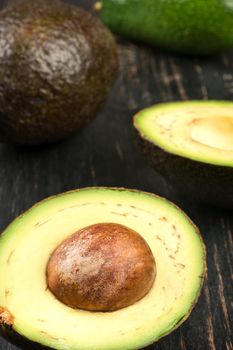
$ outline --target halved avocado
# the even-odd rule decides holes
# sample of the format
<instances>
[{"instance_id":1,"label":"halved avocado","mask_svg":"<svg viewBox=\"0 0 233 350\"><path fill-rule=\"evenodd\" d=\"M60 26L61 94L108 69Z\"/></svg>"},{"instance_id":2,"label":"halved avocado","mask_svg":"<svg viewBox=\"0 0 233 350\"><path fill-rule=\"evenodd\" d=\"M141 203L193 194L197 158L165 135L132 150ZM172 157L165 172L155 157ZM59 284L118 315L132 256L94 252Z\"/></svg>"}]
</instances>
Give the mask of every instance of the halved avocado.
<instances>
[{"instance_id":1,"label":"halved avocado","mask_svg":"<svg viewBox=\"0 0 233 350\"><path fill-rule=\"evenodd\" d=\"M88 349L103 350L140 349L156 341L176 328L188 317L198 298L202 286L205 269L205 249L199 231L186 215L177 207L163 198L147 193L125 189L101 188L86 188L52 197L41 202L15 220L2 234L0 240L0 327L5 335L15 342L23 341L31 349L40 349L46 346L53 349L67 350ZM106 226L106 222L134 232L152 254L156 265L156 275L152 286L146 295L129 306L113 311L97 312L71 307L58 300L48 287L48 267L55 252L72 239L74 233L79 237L87 227ZM112 285L111 275L102 286L100 292ZM88 263L81 268L93 272L93 265ZM92 250L97 254L102 246L97 242ZM114 236L108 249L114 250ZM104 266L111 265L107 256ZM108 231L102 236L109 240ZM62 257L67 256L67 252L63 251ZM124 253L122 259L129 255ZM93 288L93 294L96 289L96 284ZM130 244L127 250L131 250Z\"/></svg>"},{"instance_id":2,"label":"halved avocado","mask_svg":"<svg viewBox=\"0 0 233 350\"><path fill-rule=\"evenodd\" d=\"M233 103L225 101L191 101L187 102L162 103L140 111L134 118L134 125L138 133L143 150L148 157L153 167L179 191L191 197L211 204L228 208L233 208Z\"/></svg>"}]
</instances>

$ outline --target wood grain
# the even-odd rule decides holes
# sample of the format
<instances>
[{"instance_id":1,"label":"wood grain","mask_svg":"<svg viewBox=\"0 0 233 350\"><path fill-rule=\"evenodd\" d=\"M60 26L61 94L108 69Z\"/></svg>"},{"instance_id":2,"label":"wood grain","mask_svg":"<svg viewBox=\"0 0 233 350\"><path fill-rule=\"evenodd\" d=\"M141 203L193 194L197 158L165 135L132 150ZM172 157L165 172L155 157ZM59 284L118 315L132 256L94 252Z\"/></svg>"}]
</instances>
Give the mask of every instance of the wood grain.
<instances>
[{"instance_id":1,"label":"wood grain","mask_svg":"<svg viewBox=\"0 0 233 350\"><path fill-rule=\"evenodd\" d=\"M233 100L233 52L209 58L190 58L171 54L139 44L128 42L118 38L120 65L119 76L109 100L94 122L65 142L47 147L33 148L16 147L0 144L0 229L4 229L10 221L33 204L45 197L75 188L94 185L121 186L141 189L162 195L178 204L194 221L202 232L207 248L208 273L202 295L190 318L175 332L154 346L155 350L233 350L233 268L233 212L203 206L177 195L164 180L151 169L137 147L132 126L132 116L140 109L156 102L195 99L220 99ZM0 338L0 350L19 350L17 348ZM72 1L90 9L94 1ZM6 1L0 0L1 6L5 5Z\"/></svg>"}]
</instances>

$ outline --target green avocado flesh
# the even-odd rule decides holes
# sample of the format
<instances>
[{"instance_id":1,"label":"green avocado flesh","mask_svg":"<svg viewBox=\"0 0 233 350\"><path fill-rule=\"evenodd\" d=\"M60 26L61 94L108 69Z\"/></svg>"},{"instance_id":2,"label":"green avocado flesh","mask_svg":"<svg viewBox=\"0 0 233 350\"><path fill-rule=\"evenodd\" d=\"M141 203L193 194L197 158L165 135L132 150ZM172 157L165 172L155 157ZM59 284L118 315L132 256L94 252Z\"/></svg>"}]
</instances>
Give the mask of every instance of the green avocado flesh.
<instances>
[{"instance_id":1,"label":"green avocado flesh","mask_svg":"<svg viewBox=\"0 0 233 350\"><path fill-rule=\"evenodd\" d=\"M64 350L91 349L101 350L140 349L169 333L188 317L199 295L205 270L205 250L197 228L181 210L167 200L151 194L132 190L104 188L88 188L52 197L38 204L15 220L2 234L0 240L0 312L3 320L3 314L9 312L11 322L7 323L16 332L33 341L52 348ZM145 297L131 306L112 312L94 312L71 308L58 301L48 289L46 281L46 268L49 258L56 247L65 239L75 232L89 225L110 222L124 225L138 232L148 244L156 260L157 274L153 287Z\"/></svg>"},{"instance_id":2,"label":"green avocado flesh","mask_svg":"<svg viewBox=\"0 0 233 350\"><path fill-rule=\"evenodd\" d=\"M165 151L171 154L177 155L197 161L215 165L233 167L233 103L221 101L191 101L189 102L180 102L159 104L146 109L138 113L135 118L135 127L143 137L150 141Z\"/></svg>"},{"instance_id":3,"label":"green avocado flesh","mask_svg":"<svg viewBox=\"0 0 233 350\"><path fill-rule=\"evenodd\" d=\"M209 54L221 51L229 48L233 46L233 2L230 0L146 0L101 0L101 10L100 15L104 23L114 32L123 36L168 49L177 52L188 54Z\"/></svg>"}]
</instances>

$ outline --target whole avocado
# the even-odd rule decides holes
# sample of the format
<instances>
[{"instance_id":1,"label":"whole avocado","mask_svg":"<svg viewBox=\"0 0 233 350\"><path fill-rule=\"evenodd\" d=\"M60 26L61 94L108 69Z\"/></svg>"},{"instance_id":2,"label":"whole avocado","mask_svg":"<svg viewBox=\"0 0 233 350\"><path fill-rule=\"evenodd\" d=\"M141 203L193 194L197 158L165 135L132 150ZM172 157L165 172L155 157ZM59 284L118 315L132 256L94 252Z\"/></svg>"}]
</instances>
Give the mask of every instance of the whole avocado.
<instances>
[{"instance_id":1,"label":"whole avocado","mask_svg":"<svg viewBox=\"0 0 233 350\"><path fill-rule=\"evenodd\" d=\"M103 0L95 7L101 10L100 15L105 24L114 32L126 37L137 40L167 49L178 53L203 55L216 53L233 47L233 0L143 0Z\"/></svg>"},{"instance_id":2,"label":"whole avocado","mask_svg":"<svg viewBox=\"0 0 233 350\"><path fill-rule=\"evenodd\" d=\"M112 35L99 20L79 7L62 3L56 0L49 1L43 0L24 0L11 4L0 13L0 141L21 144L38 144L54 142L67 136L93 119L105 100L116 77L118 64L116 44Z\"/></svg>"}]
</instances>

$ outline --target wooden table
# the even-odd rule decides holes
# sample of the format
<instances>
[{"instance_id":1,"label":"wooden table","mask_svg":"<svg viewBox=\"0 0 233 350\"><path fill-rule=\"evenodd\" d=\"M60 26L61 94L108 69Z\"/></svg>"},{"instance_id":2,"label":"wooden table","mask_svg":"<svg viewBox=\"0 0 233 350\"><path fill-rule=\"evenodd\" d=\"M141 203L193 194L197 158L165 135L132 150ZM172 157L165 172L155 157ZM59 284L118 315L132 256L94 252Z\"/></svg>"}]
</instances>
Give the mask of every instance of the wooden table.
<instances>
[{"instance_id":1,"label":"wooden table","mask_svg":"<svg viewBox=\"0 0 233 350\"><path fill-rule=\"evenodd\" d=\"M233 242L233 217L232 212L200 205L176 195L160 176L153 171L137 147L132 126L132 117L139 109L161 101L170 101L194 99L222 99L233 100L233 52L210 58L199 59L172 55L156 49L119 40L120 71L119 76L109 100L94 122L65 142L55 145L35 148L17 147L0 144L0 230L4 229L11 220L38 201L48 196L72 189L89 186L121 186L149 191L164 196L178 204L191 217L201 230L207 247L208 276L200 299L190 318L176 331L153 347L158 350L233 350L233 331ZM19 349L0 338L0 350L15 350ZM94 0L72 1L90 7ZM1 0L1 6L5 3Z\"/></svg>"}]
</instances>

